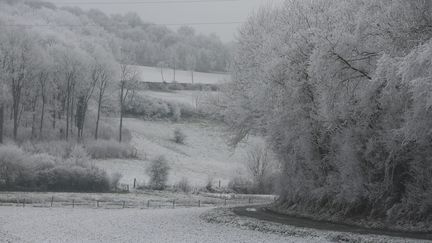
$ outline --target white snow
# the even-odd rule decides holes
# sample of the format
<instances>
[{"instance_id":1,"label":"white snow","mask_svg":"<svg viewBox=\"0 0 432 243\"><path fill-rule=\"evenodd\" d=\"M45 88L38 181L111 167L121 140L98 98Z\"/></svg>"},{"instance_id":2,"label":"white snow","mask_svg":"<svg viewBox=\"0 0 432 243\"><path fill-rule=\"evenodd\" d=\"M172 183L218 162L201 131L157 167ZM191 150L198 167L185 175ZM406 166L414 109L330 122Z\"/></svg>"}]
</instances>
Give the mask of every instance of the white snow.
<instances>
[{"instance_id":1,"label":"white snow","mask_svg":"<svg viewBox=\"0 0 432 243\"><path fill-rule=\"evenodd\" d=\"M194 72L194 83L209 84L218 84L222 83L227 82L231 79L230 75L224 74L214 73L210 73ZM162 77L160 68L144 66L135 66L139 73L139 81L152 82L162 82ZM191 72L182 70L176 70L176 74L175 81L179 83L192 83ZM163 71L165 81L169 83L173 81L174 77L173 70L168 68L164 68Z\"/></svg>"},{"instance_id":2,"label":"white snow","mask_svg":"<svg viewBox=\"0 0 432 243\"><path fill-rule=\"evenodd\" d=\"M323 239L311 238L303 238L266 233L217 224L210 224L200 219L199 215L209 209L170 209L150 210L128 209L115 210L97 209L34 208L0 207L0 242L204 242L208 243L219 242L323 242Z\"/></svg>"},{"instance_id":3,"label":"white snow","mask_svg":"<svg viewBox=\"0 0 432 243\"><path fill-rule=\"evenodd\" d=\"M222 126L215 123L201 122L173 123L166 121L146 121L128 118L124 120L124 126L130 130L133 136L132 143L138 150L138 154L142 160L102 160L94 161L95 165L106 170L109 173L121 172L123 176L121 183L132 184L135 177L140 183L148 180L146 170L151 160L157 156L164 155L167 159L171 167L168 184L175 184L183 178L187 178L192 186L205 186L209 178L212 178L216 184L220 179L222 185L226 186L231 178L237 175L245 175L244 161L246 152L250 145L246 144L241 145L235 150L230 148L226 143ZM179 145L172 141L174 128L180 128L186 135L185 145ZM249 140L251 144L261 142L256 138L251 136Z\"/></svg>"}]
</instances>

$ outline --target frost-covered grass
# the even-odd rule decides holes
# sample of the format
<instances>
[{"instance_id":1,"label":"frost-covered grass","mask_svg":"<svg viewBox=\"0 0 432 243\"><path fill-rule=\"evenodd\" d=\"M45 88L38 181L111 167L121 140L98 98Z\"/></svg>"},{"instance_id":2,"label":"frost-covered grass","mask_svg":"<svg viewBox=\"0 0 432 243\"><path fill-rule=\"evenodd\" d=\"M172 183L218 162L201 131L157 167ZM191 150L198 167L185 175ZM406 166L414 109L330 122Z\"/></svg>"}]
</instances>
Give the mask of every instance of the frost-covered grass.
<instances>
[{"instance_id":1,"label":"frost-covered grass","mask_svg":"<svg viewBox=\"0 0 432 243\"><path fill-rule=\"evenodd\" d=\"M173 199L175 202L175 207L198 207L221 206L225 206L225 197L226 199L226 206L231 206L267 204L273 202L273 197L256 196L251 198L254 200L249 204L248 197L236 196L235 198L224 195L205 193L186 193L170 191L163 191L141 190L130 193L75 193L31 192L0 192L0 206L17 206L21 207L24 200L28 207L51 207L51 200L53 200L53 207L72 207L72 202L74 202L77 208L96 208L99 200L99 208L122 208L124 202L126 208L146 208L150 206L150 208L167 207L171 208ZM151 205L148 205L149 200Z\"/></svg>"},{"instance_id":2,"label":"frost-covered grass","mask_svg":"<svg viewBox=\"0 0 432 243\"><path fill-rule=\"evenodd\" d=\"M201 187L205 186L210 177L216 186L220 179L223 186L227 185L229 180L236 175L245 174L243 163L247 149L250 146L246 144L241 145L235 150L231 149L226 143L223 131L224 127L213 122L201 121L179 123L175 123L166 121L145 121L137 119L125 119L124 124L132 133L133 138L131 144L137 149L139 160L114 160L94 161L95 165L104 169L109 173L120 172L123 176L121 183L132 184L135 177L139 183L148 182L148 177L145 171L149 165L151 160L161 155L165 156L171 168L170 174L168 180L168 185L172 185L177 184L182 178L188 178L192 187ZM173 132L176 128L180 128L187 137L184 144L178 144L173 141L172 137ZM255 138L251 138L249 143L255 143L259 140Z\"/></svg>"},{"instance_id":3,"label":"frost-covered grass","mask_svg":"<svg viewBox=\"0 0 432 243\"><path fill-rule=\"evenodd\" d=\"M324 242L320 239L309 237L284 236L276 234L266 233L223 225L207 223L198 216L207 210L203 208L183 209L170 209L150 210L128 209L119 210L56 208L52 209L40 208L26 208L0 207L0 242L177 242L204 242L208 243L221 242Z\"/></svg>"}]
</instances>

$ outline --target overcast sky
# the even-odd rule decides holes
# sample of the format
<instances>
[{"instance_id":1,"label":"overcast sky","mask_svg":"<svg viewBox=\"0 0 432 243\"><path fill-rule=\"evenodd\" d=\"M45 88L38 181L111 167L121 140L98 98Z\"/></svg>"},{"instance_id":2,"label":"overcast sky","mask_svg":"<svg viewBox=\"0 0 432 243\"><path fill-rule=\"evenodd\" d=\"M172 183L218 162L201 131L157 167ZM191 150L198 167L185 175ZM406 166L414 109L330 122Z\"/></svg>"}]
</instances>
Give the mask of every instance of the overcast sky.
<instances>
[{"instance_id":1,"label":"overcast sky","mask_svg":"<svg viewBox=\"0 0 432 243\"><path fill-rule=\"evenodd\" d=\"M114 13L136 12L141 16L143 20L159 24L207 23L244 22L251 13L256 10L262 5L269 4L279 4L284 0L91 0L87 1L83 0L50 0L59 6L78 6L84 9L96 8L109 14ZM200 33L208 34L213 33L217 34L223 41L233 41L237 29L241 24L236 23L234 24L213 24L191 25ZM170 24L170 28L176 29L180 26Z\"/></svg>"}]
</instances>

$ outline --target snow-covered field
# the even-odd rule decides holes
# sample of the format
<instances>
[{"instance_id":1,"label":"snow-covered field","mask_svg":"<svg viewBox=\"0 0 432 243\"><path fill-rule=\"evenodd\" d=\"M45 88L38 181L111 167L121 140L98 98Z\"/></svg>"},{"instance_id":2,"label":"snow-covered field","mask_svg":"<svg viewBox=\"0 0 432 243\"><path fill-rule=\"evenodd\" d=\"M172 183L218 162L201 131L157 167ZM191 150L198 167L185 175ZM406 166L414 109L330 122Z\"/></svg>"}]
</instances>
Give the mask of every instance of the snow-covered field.
<instances>
[{"instance_id":1,"label":"snow-covered field","mask_svg":"<svg viewBox=\"0 0 432 243\"><path fill-rule=\"evenodd\" d=\"M235 150L230 148L226 143L226 137L224 137L223 126L219 124L203 121L197 122L174 123L167 121L145 121L131 118L125 120L124 125L131 131L133 136L132 143L137 149L140 160L104 160L94 161L95 165L104 169L109 173L119 172L123 174L122 183L132 184L135 177L140 182L145 182L148 178L146 174L146 170L151 160L157 156L164 155L167 159L171 167L168 184L175 184L183 178L187 178L192 185L198 187L204 187L210 178L216 184L220 179L222 185L226 185L230 179L237 175L245 174L244 162L246 152L250 145L244 144ZM174 128L179 128L185 133L187 137L184 145L178 144L172 141ZM250 138L250 143L257 143L260 141L256 138Z\"/></svg>"},{"instance_id":2,"label":"snow-covered field","mask_svg":"<svg viewBox=\"0 0 432 243\"><path fill-rule=\"evenodd\" d=\"M230 80L230 76L226 74L194 72L194 83L211 84L217 84L226 82ZM163 82L160 68L143 66L135 66L139 73L139 80L147 82ZM175 81L179 83L192 83L191 72L182 70L176 70ZM163 73L165 81L169 83L174 80L173 70L168 68L164 68Z\"/></svg>"},{"instance_id":3,"label":"snow-covered field","mask_svg":"<svg viewBox=\"0 0 432 243\"><path fill-rule=\"evenodd\" d=\"M0 242L180 242L204 242L208 243L219 242L327 242L321 238L297 237L266 233L218 224L210 224L198 217L207 210L202 208L186 209L162 209L154 210L126 209L116 210L98 209L34 208L0 207Z\"/></svg>"}]
</instances>

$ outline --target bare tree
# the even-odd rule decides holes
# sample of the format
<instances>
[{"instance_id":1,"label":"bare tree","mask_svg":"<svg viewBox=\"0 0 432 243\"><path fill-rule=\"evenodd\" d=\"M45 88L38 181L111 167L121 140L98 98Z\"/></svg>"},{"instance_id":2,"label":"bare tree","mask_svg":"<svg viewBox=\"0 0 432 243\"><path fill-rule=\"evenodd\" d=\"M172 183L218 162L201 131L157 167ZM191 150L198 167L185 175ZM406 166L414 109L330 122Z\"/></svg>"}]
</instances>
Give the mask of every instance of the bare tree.
<instances>
[{"instance_id":1,"label":"bare tree","mask_svg":"<svg viewBox=\"0 0 432 243\"><path fill-rule=\"evenodd\" d=\"M40 121L39 132L39 136L41 137L43 133L43 129L44 119L45 109L47 101L47 91L46 91L48 79L49 75L48 72L42 72L40 75L39 81L40 89L41 102L42 102Z\"/></svg>"},{"instance_id":2,"label":"bare tree","mask_svg":"<svg viewBox=\"0 0 432 243\"><path fill-rule=\"evenodd\" d=\"M158 67L160 68L161 78L162 78L162 82L165 82L164 74L163 71L164 73L165 63L162 61L158 63Z\"/></svg>"},{"instance_id":3,"label":"bare tree","mask_svg":"<svg viewBox=\"0 0 432 243\"><path fill-rule=\"evenodd\" d=\"M193 85L194 83L194 71L196 67L196 60L195 56L191 55L188 55L186 58L186 64L188 69L191 73L191 81Z\"/></svg>"},{"instance_id":4,"label":"bare tree","mask_svg":"<svg viewBox=\"0 0 432 243\"><path fill-rule=\"evenodd\" d=\"M247 159L247 168L249 172L253 179L254 183L256 183L256 187L260 193L265 192L265 184L267 176L269 175L272 169L272 162L269 150L267 147L260 146L256 145L248 152Z\"/></svg>"},{"instance_id":5,"label":"bare tree","mask_svg":"<svg viewBox=\"0 0 432 243\"><path fill-rule=\"evenodd\" d=\"M125 64L121 64L120 77L120 115L119 138L119 142L122 142L122 130L123 126L124 108L126 102L129 96L133 95L137 87L137 80L138 72L136 68L130 65Z\"/></svg>"},{"instance_id":6,"label":"bare tree","mask_svg":"<svg viewBox=\"0 0 432 243\"><path fill-rule=\"evenodd\" d=\"M101 108L104 96L107 89L111 80L108 68L110 68L100 64L98 66L99 80L96 87L97 87L98 93L97 101L98 105L97 110L97 115L95 133L95 138L97 141L98 137L99 124L100 118Z\"/></svg>"},{"instance_id":7,"label":"bare tree","mask_svg":"<svg viewBox=\"0 0 432 243\"><path fill-rule=\"evenodd\" d=\"M2 54L2 66L3 74L9 82L9 87L12 98L12 107L13 129L13 136L15 140L17 138L19 123L19 117L22 99L23 89L24 87L31 78L30 76L36 56L34 43L31 36L28 33L21 30L16 30L15 29L6 31L5 38L0 45L0 51Z\"/></svg>"}]
</instances>

